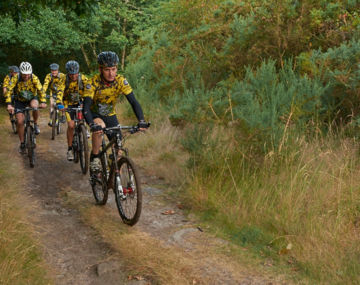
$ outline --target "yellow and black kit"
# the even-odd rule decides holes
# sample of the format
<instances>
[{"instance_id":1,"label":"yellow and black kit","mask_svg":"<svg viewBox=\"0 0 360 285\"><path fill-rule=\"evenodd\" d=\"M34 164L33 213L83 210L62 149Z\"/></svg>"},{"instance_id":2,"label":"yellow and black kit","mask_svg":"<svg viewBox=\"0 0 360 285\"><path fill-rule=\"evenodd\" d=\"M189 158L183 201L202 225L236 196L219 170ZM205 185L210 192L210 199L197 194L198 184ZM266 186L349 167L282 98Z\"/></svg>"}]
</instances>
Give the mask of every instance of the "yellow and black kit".
<instances>
[{"instance_id":1,"label":"yellow and black kit","mask_svg":"<svg viewBox=\"0 0 360 285\"><path fill-rule=\"evenodd\" d=\"M47 74L44 80L43 89L43 90L45 94L48 88L50 91L50 96L57 97L57 93L59 92L63 92L63 90L61 88L63 85L62 81L64 81L66 76L64 73L60 73L60 71L57 76L53 76L51 73Z\"/></svg>"},{"instance_id":2,"label":"yellow and black kit","mask_svg":"<svg viewBox=\"0 0 360 285\"><path fill-rule=\"evenodd\" d=\"M92 99L93 102L90 108L92 112L98 114L102 116L111 116L116 114L115 109L116 99L121 95L128 95L132 93L132 88L124 77L120 75L117 75L114 81L108 84L104 82L99 74L93 77L88 84L85 85L84 98L88 97Z\"/></svg>"},{"instance_id":3,"label":"yellow and black kit","mask_svg":"<svg viewBox=\"0 0 360 285\"><path fill-rule=\"evenodd\" d=\"M29 102L34 99L38 99L40 103L46 103L46 99L45 94L43 91L41 83L39 79L36 75L32 74L29 80L23 81L20 76L12 77L7 88L7 92L5 94L5 101L7 104L11 104L11 95L14 91L14 100L22 102Z\"/></svg>"}]
</instances>

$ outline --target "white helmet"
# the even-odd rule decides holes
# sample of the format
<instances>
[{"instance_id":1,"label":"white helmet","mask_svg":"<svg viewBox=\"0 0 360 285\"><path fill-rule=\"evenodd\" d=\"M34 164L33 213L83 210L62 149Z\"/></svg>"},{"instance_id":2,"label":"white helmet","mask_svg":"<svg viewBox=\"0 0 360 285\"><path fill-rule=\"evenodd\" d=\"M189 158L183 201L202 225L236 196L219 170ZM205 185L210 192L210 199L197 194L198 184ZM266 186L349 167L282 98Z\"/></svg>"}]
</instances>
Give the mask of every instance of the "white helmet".
<instances>
[{"instance_id":1,"label":"white helmet","mask_svg":"<svg viewBox=\"0 0 360 285\"><path fill-rule=\"evenodd\" d=\"M32 74L32 67L30 63L28 62L22 62L20 65L20 73L23 74Z\"/></svg>"}]
</instances>

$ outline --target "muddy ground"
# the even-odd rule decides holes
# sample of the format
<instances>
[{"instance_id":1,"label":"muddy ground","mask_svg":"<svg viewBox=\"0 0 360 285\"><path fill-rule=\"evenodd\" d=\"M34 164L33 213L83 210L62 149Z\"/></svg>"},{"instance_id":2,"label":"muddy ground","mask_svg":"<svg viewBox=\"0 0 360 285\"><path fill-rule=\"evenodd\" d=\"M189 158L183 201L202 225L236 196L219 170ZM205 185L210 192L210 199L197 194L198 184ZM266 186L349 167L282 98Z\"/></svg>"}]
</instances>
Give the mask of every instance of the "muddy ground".
<instances>
[{"instance_id":1,"label":"muddy ground","mask_svg":"<svg viewBox=\"0 0 360 285\"><path fill-rule=\"evenodd\" d=\"M51 130L47 125L47 119L43 111L40 123L41 133L37 138L37 145L36 152L37 156L35 168L30 168L26 157L18 153L18 135L13 135L13 144L8 146L8 151L12 153L15 160L19 160L28 179L26 193L37 206L29 214L40 241L45 261L49 265L56 284L157 284L156 280L138 280L129 278L129 273L124 270L123 262L106 241L92 228L84 222L78 210L64 202L61 193L65 188L74 192L80 197L84 197L83 203L94 203L88 177L81 174L80 165L66 161L66 148L64 127L61 135L51 140ZM139 222L135 226L137 231L149 235L194 260L198 267L199 276L193 280L192 284L285 284L281 277L263 276L261 267L251 271L243 267L215 258L212 253L216 247L224 246L227 242L217 238L198 226L191 215L185 216L182 210L168 196L165 182L154 177L146 176L146 170L141 169L144 198L142 215ZM113 196L111 192L107 206L111 211L116 211ZM169 210L175 211L169 215L164 214Z\"/></svg>"}]
</instances>

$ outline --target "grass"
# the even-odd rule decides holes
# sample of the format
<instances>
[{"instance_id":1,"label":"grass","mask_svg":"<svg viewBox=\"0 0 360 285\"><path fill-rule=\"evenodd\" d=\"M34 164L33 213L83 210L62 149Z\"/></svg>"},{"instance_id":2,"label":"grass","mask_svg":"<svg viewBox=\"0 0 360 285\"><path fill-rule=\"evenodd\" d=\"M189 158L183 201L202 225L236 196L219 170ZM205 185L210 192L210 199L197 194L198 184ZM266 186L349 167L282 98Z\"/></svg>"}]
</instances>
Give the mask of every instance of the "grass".
<instances>
[{"instance_id":1,"label":"grass","mask_svg":"<svg viewBox=\"0 0 360 285\"><path fill-rule=\"evenodd\" d=\"M238 144L230 141L226 144L218 145L213 148L206 148L203 153L197 154L199 160L193 169L193 180L190 187L186 187L185 198L192 209L198 212L202 219L221 229L222 235L236 243L246 247L265 257L269 257L280 266L285 265L291 271L298 272L295 276L305 282L320 284L349 284L360 283L360 221L360 171L357 147L354 141L330 135L310 142L300 139L287 146L281 153L271 153L261 160Z\"/></svg>"},{"instance_id":2,"label":"grass","mask_svg":"<svg viewBox=\"0 0 360 285\"><path fill-rule=\"evenodd\" d=\"M23 177L19 169L19 164L11 157L15 154L6 151L6 146L12 143L11 141L13 134L11 134L9 125L4 126L4 122L8 119L7 115L2 110L0 113L0 133L2 138L1 143L2 152L0 154L0 231L0 284L51 284L39 250L31 228L26 219L27 213L25 208L33 206L24 196L20 194L23 186L21 182Z\"/></svg>"}]
</instances>

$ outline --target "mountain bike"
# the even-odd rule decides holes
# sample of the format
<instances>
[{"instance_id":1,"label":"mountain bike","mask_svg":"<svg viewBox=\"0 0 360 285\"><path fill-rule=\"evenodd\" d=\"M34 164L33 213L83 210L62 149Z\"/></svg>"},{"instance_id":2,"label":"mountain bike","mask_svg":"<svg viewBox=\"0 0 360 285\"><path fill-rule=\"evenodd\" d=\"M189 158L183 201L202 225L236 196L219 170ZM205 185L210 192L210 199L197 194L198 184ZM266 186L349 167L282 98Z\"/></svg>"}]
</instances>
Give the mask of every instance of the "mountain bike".
<instances>
[{"instance_id":1,"label":"mountain bike","mask_svg":"<svg viewBox=\"0 0 360 285\"><path fill-rule=\"evenodd\" d=\"M69 113L75 112L74 120L75 126L72 145L74 156L74 163L78 163L80 160L80 165L82 172L84 175L87 173L89 166L89 151L87 131L84 120L83 113L82 114L83 107L69 107L65 109Z\"/></svg>"},{"instance_id":2,"label":"mountain bike","mask_svg":"<svg viewBox=\"0 0 360 285\"><path fill-rule=\"evenodd\" d=\"M90 182L96 203L100 205L105 205L108 198L108 190L113 189L115 196L115 200L119 214L125 224L132 226L136 224L140 217L142 204L142 193L140 179L137 168L129 156L128 149L124 147L125 140L128 134L133 134L139 131L138 126L121 126L119 125L115 127L104 128L103 132L108 135L113 135L112 139L106 144L104 134L99 155L101 163L101 169L94 171L90 170ZM126 131L123 137L121 135L121 129ZM108 156L107 151L111 148L111 152Z\"/></svg>"},{"instance_id":3,"label":"mountain bike","mask_svg":"<svg viewBox=\"0 0 360 285\"><path fill-rule=\"evenodd\" d=\"M37 108L27 107L24 110L24 141L27 151L28 159L29 157L30 167L34 168L35 162L35 157L36 139L34 127L34 122L31 118L30 113L30 111L34 111L38 110Z\"/></svg>"}]
</instances>

